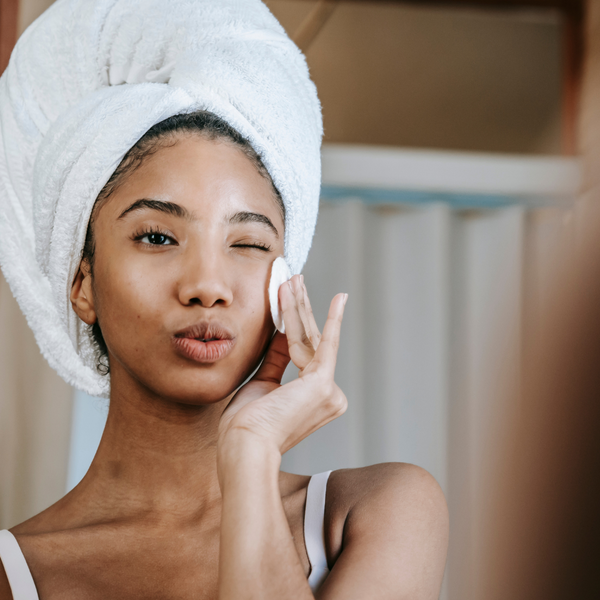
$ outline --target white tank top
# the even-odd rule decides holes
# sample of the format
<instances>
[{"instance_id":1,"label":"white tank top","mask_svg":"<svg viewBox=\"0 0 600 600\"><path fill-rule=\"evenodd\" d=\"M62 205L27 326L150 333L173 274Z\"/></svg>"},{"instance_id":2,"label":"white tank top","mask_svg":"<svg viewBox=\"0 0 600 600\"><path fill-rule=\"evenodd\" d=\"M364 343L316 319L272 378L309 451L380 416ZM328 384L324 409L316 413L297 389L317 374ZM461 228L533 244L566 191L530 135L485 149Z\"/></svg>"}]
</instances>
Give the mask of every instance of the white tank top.
<instances>
[{"instance_id":1,"label":"white tank top","mask_svg":"<svg viewBox=\"0 0 600 600\"><path fill-rule=\"evenodd\" d=\"M305 544L311 568L308 578L308 582L313 593L319 588L329 572L325 550L324 531L324 513L327 482L331 471L327 471L312 476L308 484L304 521L304 532ZM28 565L17 541L13 534L7 530L0 530L0 558L7 576L14 600L39 600L36 587Z\"/></svg>"}]
</instances>

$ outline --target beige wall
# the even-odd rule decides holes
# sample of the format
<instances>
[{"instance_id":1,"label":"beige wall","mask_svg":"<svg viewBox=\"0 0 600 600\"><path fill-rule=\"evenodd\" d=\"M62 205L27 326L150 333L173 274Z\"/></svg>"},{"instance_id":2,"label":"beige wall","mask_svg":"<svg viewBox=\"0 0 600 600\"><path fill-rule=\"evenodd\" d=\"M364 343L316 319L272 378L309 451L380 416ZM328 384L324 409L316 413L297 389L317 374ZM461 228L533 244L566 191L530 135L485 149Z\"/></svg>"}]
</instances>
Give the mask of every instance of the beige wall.
<instances>
[{"instance_id":1,"label":"beige wall","mask_svg":"<svg viewBox=\"0 0 600 600\"><path fill-rule=\"evenodd\" d=\"M432 8L399 3L359 2L341 2L307 53L307 59L323 105L327 141L504 152L555 153L560 152L560 25L558 16L551 13L511 12ZM314 4L307 0L267 0L267 4L291 35Z\"/></svg>"},{"instance_id":2,"label":"beige wall","mask_svg":"<svg viewBox=\"0 0 600 600\"><path fill-rule=\"evenodd\" d=\"M11 293L8 285L0 272L0 457L0 528L11 527L41 511L65 494L71 422L72 390L50 367L40 353L32 332Z\"/></svg>"},{"instance_id":3,"label":"beige wall","mask_svg":"<svg viewBox=\"0 0 600 600\"><path fill-rule=\"evenodd\" d=\"M18 36L27 28L27 26L31 23L45 10L53 3L53 0L20 0L19 6Z\"/></svg>"},{"instance_id":4,"label":"beige wall","mask_svg":"<svg viewBox=\"0 0 600 600\"><path fill-rule=\"evenodd\" d=\"M485 11L418 6L391 2L342 2L306 54L322 102L325 122L325 141L520 153L560 153L560 19L552 13ZM312 0L267 0L267 4L289 33L293 33L314 4ZM19 33L50 4L52 0L21 0Z\"/></svg>"}]
</instances>

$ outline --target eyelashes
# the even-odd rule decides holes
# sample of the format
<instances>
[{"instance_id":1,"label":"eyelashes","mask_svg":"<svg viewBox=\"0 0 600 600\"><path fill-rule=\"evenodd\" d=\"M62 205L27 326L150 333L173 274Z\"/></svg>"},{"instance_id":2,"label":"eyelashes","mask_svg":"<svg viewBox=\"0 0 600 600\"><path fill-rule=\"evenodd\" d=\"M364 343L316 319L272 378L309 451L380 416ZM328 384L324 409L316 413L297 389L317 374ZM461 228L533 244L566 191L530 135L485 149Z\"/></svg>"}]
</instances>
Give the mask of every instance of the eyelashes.
<instances>
[{"instance_id":1,"label":"eyelashes","mask_svg":"<svg viewBox=\"0 0 600 600\"><path fill-rule=\"evenodd\" d=\"M233 244L232 247L243 248L253 248L261 250L265 252L271 252L272 250L271 246L264 244L260 242L255 242L257 243L247 244Z\"/></svg>"},{"instance_id":2,"label":"eyelashes","mask_svg":"<svg viewBox=\"0 0 600 600\"><path fill-rule=\"evenodd\" d=\"M155 246L176 245L177 243L175 239L165 231L158 227L147 227L137 231L132 235L132 239L137 242L150 246ZM232 244L232 248L245 248L256 249L265 252L271 252L272 248L270 245L263 242L253 242L251 243L240 243ZM142 242L143 238L148 238L148 242Z\"/></svg>"},{"instance_id":3,"label":"eyelashes","mask_svg":"<svg viewBox=\"0 0 600 600\"><path fill-rule=\"evenodd\" d=\"M133 234L132 239L137 242L141 242L147 236L150 242L142 242L147 245L154 245L159 246L176 244L175 240L166 232L157 227L150 227L138 231ZM164 243L167 239L169 243Z\"/></svg>"}]
</instances>

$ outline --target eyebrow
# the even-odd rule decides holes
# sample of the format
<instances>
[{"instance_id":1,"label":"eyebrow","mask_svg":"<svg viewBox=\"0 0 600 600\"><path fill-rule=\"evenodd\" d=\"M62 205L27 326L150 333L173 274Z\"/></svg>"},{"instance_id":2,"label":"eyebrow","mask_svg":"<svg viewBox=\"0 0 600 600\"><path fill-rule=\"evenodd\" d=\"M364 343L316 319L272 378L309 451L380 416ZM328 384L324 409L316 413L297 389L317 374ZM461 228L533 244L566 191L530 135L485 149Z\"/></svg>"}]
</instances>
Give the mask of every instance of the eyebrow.
<instances>
[{"instance_id":1,"label":"eyebrow","mask_svg":"<svg viewBox=\"0 0 600 600\"><path fill-rule=\"evenodd\" d=\"M184 207L172 202L145 198L136 201L121 213L118 219L122 219L126 215L132 212L145 209L155 210L161 212L174 216L188 220L193 220L192 214Z\"/></svg>"},{"instance_id":2,"label":"eyebrow","mask_svg":"<svg viewBox=\"0 0 600 600\"><path fill-rule=\"evenodd\" d=\"M122 219L128 214L140 210L154 210L191 221L194 220L193 215L184 207L172 202L153 199L144 198L138 200L133 203L119 215L118 219ZM252 222L264 224L279 238L279 232L270 219L265 215L258 213L247 211L241 211L236 213L227 220L231 224L238 224Z\"/></svg>"},{"instance_id":3,"label":"eyebrow","mask_svg":"<svg viewBox=\"0 0 600 600\"><path fill-rule=\"evenodd\" d=\"M277 229L269 218L263 214L246 211L241 211L233 215L229 220L229 224L237 224L249 222L254 222L263 224L267 226L274 233L277 238L279 238L279 233Z\"/></svg>"}]
</instances>

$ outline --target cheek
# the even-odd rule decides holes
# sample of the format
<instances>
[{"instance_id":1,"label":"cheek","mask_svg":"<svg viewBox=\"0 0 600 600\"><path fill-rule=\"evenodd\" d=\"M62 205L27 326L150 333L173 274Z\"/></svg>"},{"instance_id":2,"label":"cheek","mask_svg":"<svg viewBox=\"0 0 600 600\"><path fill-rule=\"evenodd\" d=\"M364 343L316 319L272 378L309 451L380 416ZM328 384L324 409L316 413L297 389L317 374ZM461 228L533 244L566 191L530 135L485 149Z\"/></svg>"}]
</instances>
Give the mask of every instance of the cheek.
<instances>
[{"instance_id":1,"label":"cheek","mask_svg":"<svg viewBox=\"0 0 600 600\"><path fill-rule=\"evenodd\" d=\"M238 322L241 326L240 331L239 343L235 352L231 356L230 368L232 373L236 372L238 379L238 385L244 380L256 369L264 354L275 330L275 326L272 321L266 281L261 285L259 281L255 281L254 285L249 284L239 291L236 314Z\"/></svg>"},{"instance_id":2,"label":"cheek","mask_svg":"<svg viewBox=\"0 0 600 600\"><path fill-rule=\"evenodd\" d=\"M240 282L236 290L234 303L237 304L237 308L244 323L244 330L248 337L255 339L259 345L262 339L269 336L272 331L272 323L267 285L267 277L263 276L254 278L247 281Z\"/></svg>"},{"instance_id":3,"label":"cheek","mask_svg":"<svg viewBox=\"0 0 600 600\"><path fill-rule=\"evenodd\" d=\"M135 261L107 260L99 263L99 269L95 270L95 282L98 318L109 350L114 354L119 354L119 348L132 352L139 353L139 348L146 344L146 339L161 326L166 308L171 282L167 281L164 274L159 277L154 277L143 269L136 266Z\"/></svg>"}]
</instances>

